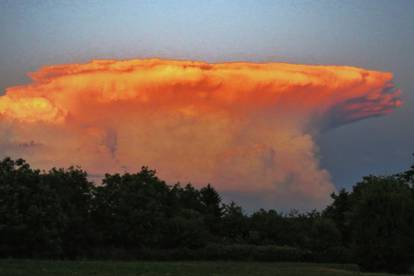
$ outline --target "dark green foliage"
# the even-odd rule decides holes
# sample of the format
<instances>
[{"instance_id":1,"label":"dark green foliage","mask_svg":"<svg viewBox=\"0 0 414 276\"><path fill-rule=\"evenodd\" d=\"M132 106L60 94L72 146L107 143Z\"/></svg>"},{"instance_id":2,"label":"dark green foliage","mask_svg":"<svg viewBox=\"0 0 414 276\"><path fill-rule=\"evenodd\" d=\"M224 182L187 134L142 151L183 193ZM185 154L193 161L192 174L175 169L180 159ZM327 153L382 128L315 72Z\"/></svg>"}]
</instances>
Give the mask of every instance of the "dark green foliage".
<instances>
[{"instance_id":1,"label":"dark green foliage","mask_svg":"<svg viewBox=\"0 0 414 276\"><path fill-rule=\"evenodd\" d=\"M94 186L87 180L85 172L77 168L61 169L53 169L46 173L31 169L25 161L20 159L15 161L7 158L0 162L0 252L2 256L48 257L75 256L79 248L84 246L89 242L88 229L90 206L92 198L91 193Z\"/></svg>"},{"instance_id":2,"label":"dark green foliage","mask_svg":"<svg viewBox=\"0 0 414 276\"><path fill-rule=\"evenodd\" d=\"M155 176L155 172L145 167L143 167L139 173L133 174L126 173L122 176L118 174L112 175L107 174L103 180L103 185L96 188L95 197L95 207L93 216L96 220L96 227L103 230L102 242L107 246L120 246L128 248L131 247L156 246L162 242L163 236L163 229L165 229L169 212L170 189L166 184Z\"/></svg>"},{"instance_id":3,"label":"dark green foliage","mask_svg":"<svg viewBox=\"0 0 414 276\"><path fill-rule=\"evenodd\" d=\"M201 212L204 218L205 224L212 234L217 235L220 233L220 224L223 213L223 208L221 205L221 198L215 189L209 184L205 187L201 188L200 193Z\"/></svg>"},{"instance_id":4,"label":"dark green foliage","mask_svg":"<svg viewBox=\"0 0 414 276\"><path fill-rule=\"evenodd\" d=\"M332 194L331 196L333 200L332 204L325 209L323 213L324 217L331 219L335 224L340 232L341 236L341 241L343 245L349 244L350 240L350 217L352 210L352 206L350 196L348 192L344 189L341 189L338 194Z\"/></svg>"},{"instance_id":5,"label":"dark green foliage","mask_svg":"<svg viewBox=\"0 0 414 276\"><path fill-rule=\"evenodd\" d=\"M61 226L60 240L63 251L63 256L74 258L82 252L84 247L88 247L94 233L90 231L92 226L91 221L91 213L93 184L87 180L87 173L78 168L71 167L67 170L59 169L52 169L46 174L42 174L42 177L45 181L52 189L53 193L57 200L60 212Z\"/></svg>"},{"instance_id":6,"label":"dark green foliage","mask_svg":"<svg viewBox=\"0 0 414 276\"><path fill-rule=\"evenodd\" d=\"M334 222L328 219L321 217L316 217L312 222L310 229L310 239L308 247L318 252L327 250L333 247L339 247L341 244L341 235L339 231Z\"/></svg>"},{"instance_id":7,"label":"dark green foliage","mask_svg":"<svg viewBox=\"0 0 414 276\"><path fill-rule=\"evenodd\" d=\"M404 172L400 173L395 176L396 177L400 180L404 182L408 183L408 186L409 184L411 188L414 188L414 164L412 165L411 165L410 169ZM414 157L414 154L413 155Z\"/></svg>"},{"instance_id":8,"label":"dark green foliage","mask_svg":"<svg viewBox=\"0 0 414 276\"><path fill-rule=\"evenodd\" d=\"M211 185L198 189L189 184L181 187L180 183L170 186L156 176L156 172L146 167L135 173L105 175L101 185L94 186L87 178L87 173L79 168L55 169L46 172L32 169L24 160L6 158L0 162L0 257L145 259L150 260L241 260L274 261L357 262L366 270L406 271L414 262L414 212L413 167L408 171L388 177L366 177L349 192L342 190L332 196L333 202L321 212L314 211L306 213L295 211L285 214L272 210L261 210L246 216L241 207L232 202L228 204L222 203L221 197Z\"/></svg>"},{"instance_id":9,"label":"dark green foliage","mask_svg":"<svg viewBox=\"0 0 414 276\"><path fill-rule=\"evenodd\" d=\"M228 205L224 205L224 209L221 221L221 225L220 229L224 242L237 243L241 243L248 238L249 229L248 218L243 212L242 208L233 202Z\"/></svg>"},{"instance_id":10,"label":"dark green foliage","mask_svg":"<svg viewBox=\"0 0 414 276\"><path fill-rule=\"evenodd\" d=\"M362 267L368 270L384 270L398 272L406 271L412 263L414 259L414 198L413 191L408 184L395 177L379 177L371 176L365 178L355 186L352 196L353 206L353 211L351 219L352 227L353 246L356 258Z\"/></svg>"}]
</instances>

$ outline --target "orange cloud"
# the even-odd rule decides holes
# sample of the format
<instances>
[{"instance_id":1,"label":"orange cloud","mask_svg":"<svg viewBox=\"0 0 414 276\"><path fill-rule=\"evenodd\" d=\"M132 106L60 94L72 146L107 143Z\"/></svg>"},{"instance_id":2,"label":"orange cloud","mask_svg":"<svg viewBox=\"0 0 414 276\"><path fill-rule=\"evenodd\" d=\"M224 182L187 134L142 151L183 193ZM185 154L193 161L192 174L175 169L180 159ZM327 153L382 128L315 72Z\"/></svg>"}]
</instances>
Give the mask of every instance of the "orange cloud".
<instances>
[{"instance_id":1,"label":"orange cloud","mask_svg":"<svg viewBox=\"0 0 414 276\"><path fill-rule=\"evenodd\" d=\"M320 167L317 157L318 149L312 137L322 130L369 117L387 114L400 104L398 90L393 87L392 74L344 66L317 66L275 63L233 63L211 64L201 62L148 59L119 61L111 60L97 60L89 63L48 66L30 75L33 80L32 84L8 88L0 100L0 149L4 155L24 157L37 167L45 168L78 164L93 174L137 169L144 164L157 169L161 177L169 181L192 181L196 184L212 183L221 191L234 191L260 195L272 201L287 202L291 200L302 201L313 207L324 204L334 189L328 172Z\"/></svg>"}]
</instances>

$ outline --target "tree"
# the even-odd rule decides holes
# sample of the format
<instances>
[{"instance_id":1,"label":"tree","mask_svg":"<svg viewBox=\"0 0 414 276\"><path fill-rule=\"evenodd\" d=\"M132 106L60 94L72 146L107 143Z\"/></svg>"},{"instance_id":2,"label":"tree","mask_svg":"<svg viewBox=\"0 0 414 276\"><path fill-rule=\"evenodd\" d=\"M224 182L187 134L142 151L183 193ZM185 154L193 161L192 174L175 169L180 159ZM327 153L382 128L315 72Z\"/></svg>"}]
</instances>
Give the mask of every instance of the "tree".
<instances>
[{"instance_id":1,"label":"tree","mask_svg":"<svg viewBox=\"0 0 414 276\"><path fill-rule=\"evenodd\" d=\"M62 256L64 252L62 243L61 234L64 230L65 224L65 220L59 198L59 196L50 184L44 177L45 174L37 170L33 170L22 158L15 161L9 158L5 158L0 163L0 251L3 256L28 257L43 257Z\"/></svg>"},{"instance_id":2,"label":"tree","mask_svg":"<svg viewBox=\"0 0 414 276\"><path fill-rule=\"evenodd\" d=\"M203 214L205 222L211 233L215 235L218 235L220 231L220 224L221 218L223 214L223 208L221 205L221 197L213 187L209 184L200 190L200 202L202 207L201 212Z\"/></svg>"},{"instance_id":3,"label":"tree","mask_svg":"<svg viewBox=\"0 0 414 276\"><path fill-rule=\"evenodd\" d=\"M97 188L95 201L94 216L98 227L102 227L105 231L102 235L104 244L123 248L158 247L162 246L163 232L167 222L167 214L169 214L170 190L166 183L157 177L154 170L151 170L143 166L140 172L133 174L126 173L122 176L118 174L111 175L107 174L103 180L103 185Z\"/></svg>"},{"instance_id":4,"label":"tree","mask_svg":"<svg viewBox=\"0 0 414 276\"><path fill-rule=\"evenodd\" d=\"M179 206L181 208L192 210L197 212L200 213L202 212L204 207L201 201L201 195L200 191L195 188L189 183L183 188L178 184L179 185L175 185L172 189L173 190L171 191L176 193L176 197L178 198Z\"/></svg>"},{"instance_id":5,"label":"tree","mask_svg":"<svg viewBox=\"0 0 414 276\"><path fill-rule=\"evenodd\" d=\"M91 220L91 209L94 186L87 178L87 173L78 167L71 167L65 170L54 168L47 173L41 175L42 181L52 190L56 197L60 212L60 218L62 223L61 228L60 238L63 254L67 257L74 258L91 247L90 242L94 234L91 230L92 229Z\"/></svg>"},{"instance_id":6,"label":"tree","mask_svg":"<svg viewBox=\"0 0 414 276\"><path fill-rule=\"evenodd\" d=\"M247 239L248 235L248 229L249 225L247 216L243 212L242 208L233 202L229 204L224 204L224 210L223 215L221 223L221 235L231 242L239 243L243 243Z\"/></svg>"},{"instance_id":7,"label":"tree","mask_svg":"<svg viewBox=\"0 0 414 276\"><path fill-rule=\"evenodd\" d=\"M414 235L411 233L414 228L414 198L413 191L408 184L393 176L384 177L368 176L355 186L352 193L353 211L351 220L353 249L354 249L355 258L364 269L371 270L384 270L396 272L406 272L414 257Z\"/></svg>"},{"instance_id":8,"label":"tree","mask_svg":"<svg viewBox=\"0 0 414 276\"><path fill-rule=\"evenodd\" d=\"M289 234L287 231L287 220L281 214L274 210L267 210L261 209L254 213L250 218L250 242L257 244L267 244L290 245L290 241L284 238Z\"/></svg>"},{"instance_id":9,"label":"tree","mask_svg":"<svg viewBox=\"0 0 414 276\"><path fill-rule=\"evenodd\" d=\"M333 221L340 232L342 239L342 245L348 245L350 241L351 230L349 223L349 217L351 213L352 209L351 201L350 199L350 195L345 189L341 189L338 194L334 193L331 196L333 200L331 204L327 206L323 212L323 216Z\"/></svg>"},{"instance_id":10,"label":"tree","mask_svg":"<svg viewBox=\"0 0 414 276\"><path fill-rule=\"evenodd\" d=\"M309 248L318 252L322 252L327 250L331 248L338 247L341 243L341 234L333 221L329 219L319 216L312 221L312 225L310 229L310 236L308 248Z\"/></svg>"},{"instance_id":11,"label":"tree","mask_svg":"<svg viewBox=\"0 0 414 276\"><path fill-rule=\"evenodd\" d=\"M163 243L163 247L168 248L186 248L195 249L200 248L206 245L209 238L209 233L203 219L199 212L189 209L182 209L177 213L173 216L168 218L166 227L164 229L164 235L165 239Z\"/></svg>"},{"instance_id":12,"label":"tree","mask_svg":"<svg viewBox=\"0 0 414 276\"><path fill-rule=\"evenodd\" d=\"M395 175L396 179L397 178L408 183L411 187L412 188L414 188L414 164L406 171ZM414 154L413 155L414 157Z\"/></svg>"}]
</instances>

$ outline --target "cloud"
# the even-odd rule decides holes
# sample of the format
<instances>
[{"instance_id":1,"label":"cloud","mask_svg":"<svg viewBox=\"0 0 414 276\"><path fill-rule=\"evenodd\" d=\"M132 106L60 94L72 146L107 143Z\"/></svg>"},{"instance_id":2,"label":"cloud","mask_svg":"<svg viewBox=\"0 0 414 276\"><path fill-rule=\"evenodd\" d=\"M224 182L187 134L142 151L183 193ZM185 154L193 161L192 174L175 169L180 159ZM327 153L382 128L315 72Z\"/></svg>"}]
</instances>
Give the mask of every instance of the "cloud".
<instances>
[{"instance_id":1,"label":"cloud","mask_svg":"<svg viewBox=\"0 0 414 276\"><path fill-rule=\"evenodd\" d=\"M134 171L144 164L156 169L160 176L170 182L191 181L197 185L211 183L223 192L253 195L276 206L302 204L308 207L317 207L325 204L334 188L328 172L319 166L318 149L313 137L322 131L365 118L387 114L399 105L399 91L393 87L392 74L344 66L317 66L276 63L230 63L212 64L201 62L147 59L143 60L96 60L89 63L48 66L30 74L33 80L31 84L8 88L0 100L0 148L3 154L26 159L36 167L45 168L78 164L95 176L105 172Z\"/></svg>"}]
</instances>

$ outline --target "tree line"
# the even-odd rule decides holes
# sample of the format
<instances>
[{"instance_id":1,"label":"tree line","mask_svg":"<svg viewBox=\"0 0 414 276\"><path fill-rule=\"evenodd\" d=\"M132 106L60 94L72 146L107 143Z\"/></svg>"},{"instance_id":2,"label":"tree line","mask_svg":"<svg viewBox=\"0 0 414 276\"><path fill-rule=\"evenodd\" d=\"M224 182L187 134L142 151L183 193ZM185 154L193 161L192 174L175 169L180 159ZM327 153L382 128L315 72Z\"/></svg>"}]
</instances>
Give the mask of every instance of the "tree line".
<instances>
[{"instance_id":1,"label":"tree line","mask_svg":"<svg viewBox=\"0 0 414 276\"><path fill-rule=\"evenodd\" d=\"M414 166L405 172L388 176L366 176L351 189L332 194L332 203L321 211L281 213L275 210L260 209L248 216L237 203L224 203L216 190L210 185L198 189L192 185L170 185L158 178L155 171L143 166L138 173L106 174L100 186L88 181L87 172L78 167L54 168L48 171L42 171L31 168L25 160L5 158L0 163L0 257L29 258L98 259L206 260L304 261L325 262L356 262L365 270L403 272L409 270L414 263Z\"/></svg>"}]
</instances>

